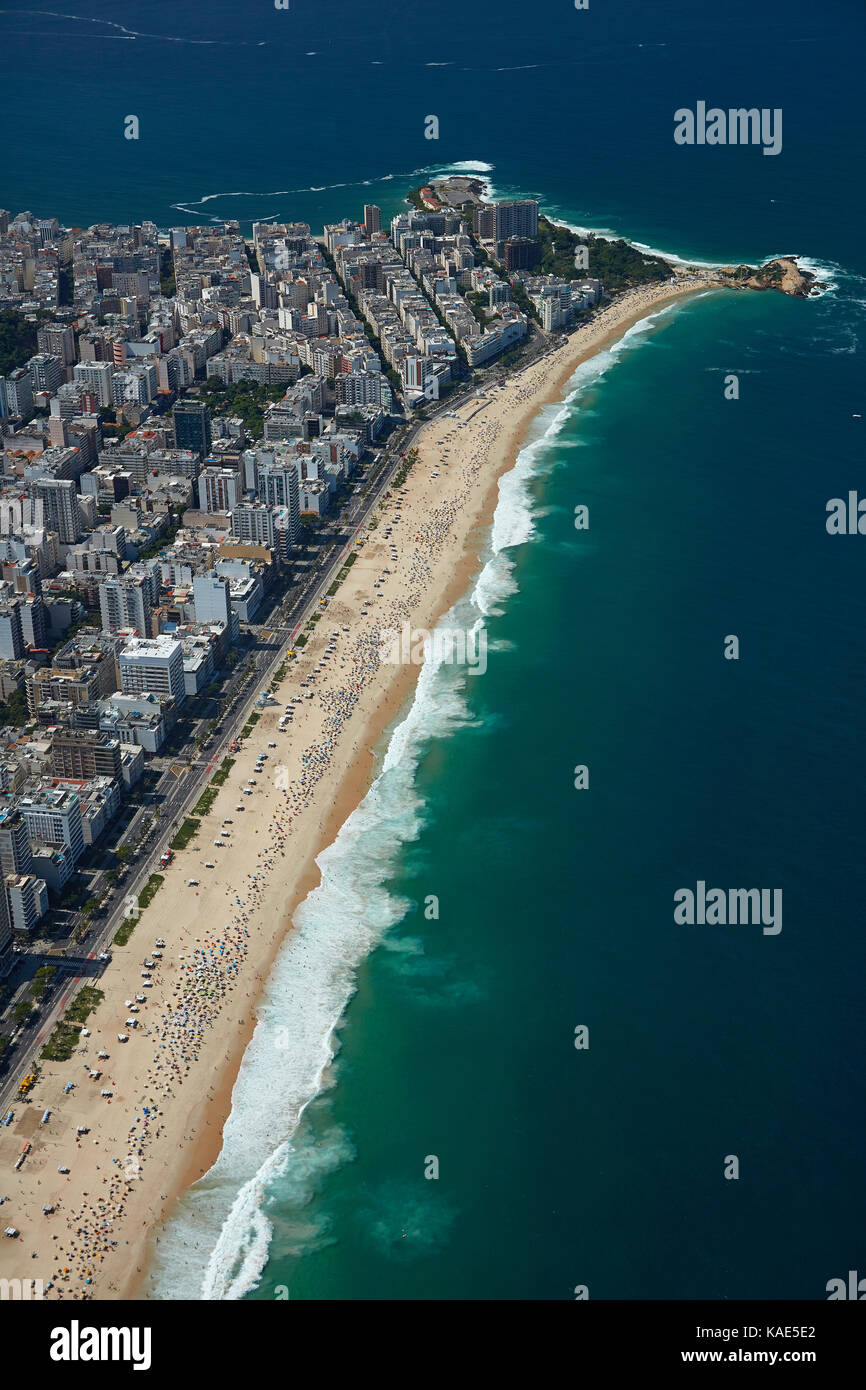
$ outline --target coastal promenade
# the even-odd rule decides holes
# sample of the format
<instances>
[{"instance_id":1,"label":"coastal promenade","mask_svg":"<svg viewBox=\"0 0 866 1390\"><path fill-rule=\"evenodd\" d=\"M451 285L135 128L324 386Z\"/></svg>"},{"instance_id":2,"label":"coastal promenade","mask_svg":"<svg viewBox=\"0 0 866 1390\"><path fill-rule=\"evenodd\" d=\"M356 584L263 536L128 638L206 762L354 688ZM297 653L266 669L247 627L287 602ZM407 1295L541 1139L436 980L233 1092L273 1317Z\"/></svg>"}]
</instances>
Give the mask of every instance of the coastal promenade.
<instances>
[{"instance_id":1,"label":"coastal promenade","mask_svg":"<svg viewBox=\"0 0 866 1390\"><path fill-rule=\"evenodd\" d=\"M707 279L682 274L673 283L623 294L548 354L484 392L488 404L453 400L401 440L400 452L416 445L419 457L399 490L388 487L397 459L374 481L353 520L356 560L275 692L280 706L295 710L287 732L277 730L281 709L265 708L189 848L177 853L158 894L100 981L106 997L89 1021L89 1035L66 1063L45 1063L29 1104L17 1106L12 1126L0 1130L0 1188L7 1222L22 1233L0 1249L0 1275L43 1279L49 1298L133 1297L147 1269L150 1243L183 1190L204 1175L216 1157L237 1071L254 1026L262 985L291 925L294 909L319 880L316 858L363 798L375 766L375 748L411 694L419 667L382 664L378 654L382 634L407 622L429 629L467 588L479 564L502 473L511 468L531 422L546 403L558 400L577 366L664 305L707 289ZM284 640L261 678L266 683L301 621L315 610L344 560L342 550L314 581L299 610L286 614ZM120 1044L131 1001L139 995L137 1025ZM32 1147L19 1170L13 1165L26 1143ZM236 721L245 719L256 690ZM187 806L202 787L189 788ZM285 1116L286 1134L297 1117Z\"/></svg>"}]
</instances>

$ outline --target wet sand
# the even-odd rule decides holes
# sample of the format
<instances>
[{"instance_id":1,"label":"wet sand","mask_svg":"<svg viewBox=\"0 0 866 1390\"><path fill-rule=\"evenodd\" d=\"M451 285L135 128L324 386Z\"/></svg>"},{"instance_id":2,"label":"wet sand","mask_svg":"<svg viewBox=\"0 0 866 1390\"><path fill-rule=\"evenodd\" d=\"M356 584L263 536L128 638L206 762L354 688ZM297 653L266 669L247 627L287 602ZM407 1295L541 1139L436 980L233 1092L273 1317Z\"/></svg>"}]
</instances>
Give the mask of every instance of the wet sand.
<instances>
[{"instance_id":1,"label":"wet sand","mask_svg":"<svg viewBox=\"0 0 866 1390\"><path fill-rule=\"evenodd\" d=\"M88 1022L90 1034L66 1063L45 1063L28 1103L16 1102L13 1125L0 1129L0 1191L4 1221L22 1234L0 1245L0 1276L38 1278L50 1284L46 1298L136 1298L147 1266L148 1248L180 1193L205 1173L216 1158L240 1062L255 1026L259 995L299 903L320 880L315 860L362 799L371 782L376 745L412 694L419 667L381 662L381 638L406 622L428 630L471 585L496 503L498 478L510 468L543 404L558 400L578 365L620 337L635 322L681 296L707 289L707 282L682 277L677 284L622 294L550 356L462 404L458 421L443 416L425 425L418 438L418 459L403 485L374 510L377 526L364 528L356 560L276 692L280 707L265 708L193 841L165 872L165 882L103 977L104 1000ZM284 734L276 727L286 705L296 711ZM28 1140L33 1148L18 1172L13 1163ZM47 1125L38 1123L46 1106L53 1112Z\"/></svg>"}]
</instances>

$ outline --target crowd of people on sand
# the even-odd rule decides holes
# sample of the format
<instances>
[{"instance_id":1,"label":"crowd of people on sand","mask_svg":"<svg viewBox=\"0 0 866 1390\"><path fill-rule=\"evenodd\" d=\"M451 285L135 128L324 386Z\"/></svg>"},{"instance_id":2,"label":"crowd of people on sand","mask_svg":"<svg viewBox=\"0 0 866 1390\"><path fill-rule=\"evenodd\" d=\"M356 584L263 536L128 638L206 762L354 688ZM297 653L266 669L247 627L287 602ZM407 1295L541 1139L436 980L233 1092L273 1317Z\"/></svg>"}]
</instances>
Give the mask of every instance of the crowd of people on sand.
<instances>
[{"instance_id":1,"label":"crowd of people on sand","mask_svg":"<svg viewBox=\"0 0 866 1390\"><path fill-rule=\"evenodd\" d=\"M170 996L159 1004L143 1032L155 1048L127 1135L126 1151L97 1165L99 1189L68 1214L58 1200L54 1212L65 1220L66 1235L52 1234L53 1276L45 1285L53 1297L86 1299L98 1268L119 1245L119 1224L154 1143L165 1134L164 1111L190 1077L208 1032L216 1027L226 997L237 983L257 911L262 908L273 870L286 856L294 823L311 802L316 786L331 765L342 731L380 669L382 636L410 618L432 576L434 563L454 534L454 524L497 438L497 426L482 418L472 423L471 454L458 476L450 474L454 494L436 502L427 488L412 512L412 534L403 545L391 538L388 587L375 585L362 607L374 609L367 622L356 620L352 633L334 632L317 658L311 643L292 671L295 678L316 686L322 733L301 753L301 770L293 780L274 778L273 785L285 808L275 810L264 828L264 842L240 892L227 887L231 918L222 928L204 929L189 952L177 952L178 975ZM397 532L408 528L399 491L386 503L386 522ZM532 386L514 383L517 402L540 387L537 379ZM153 972L154 987L159 988L162 960ZM88 1140L79 1135L78 1147Z\"/></svg>"},{"instance_id":2,"label":"crowd of people on sand","mask_svg":"<svg viewBox=\"0 0 866 1390\"><path fill-rule=\"evenodd\" d=\"M197 938L190 954L178 953L179 974L170 999L162 1003L162 1011L152 1025L143 1029L145 1037L152 1038L156 1048L127 1133L125 1154L95 1166L101 1177L97 1194L82 1194L88 1199L65 1217L66 1235L52 1234L55 1270L45 1287L60 1298L86 1299L98 1265L118 1246L114 1228L123 1216L131 1185L141 1177L145 1159L153 1142L165 1133L162 1104L178 1092L196 1062L207 1030L215 1027L224 998L237 979L239 968L248 946L249 930L236 920L222 929ZM87 1137L79 1135L76 1144L80 1150ZM154 986L160 985L159 970L154 970ZM105 1090L112 1091L114 1083L108 1077ZM57 1201L54 1213L59 1214L63 1204Z\"/></svg>"}]
</instances>

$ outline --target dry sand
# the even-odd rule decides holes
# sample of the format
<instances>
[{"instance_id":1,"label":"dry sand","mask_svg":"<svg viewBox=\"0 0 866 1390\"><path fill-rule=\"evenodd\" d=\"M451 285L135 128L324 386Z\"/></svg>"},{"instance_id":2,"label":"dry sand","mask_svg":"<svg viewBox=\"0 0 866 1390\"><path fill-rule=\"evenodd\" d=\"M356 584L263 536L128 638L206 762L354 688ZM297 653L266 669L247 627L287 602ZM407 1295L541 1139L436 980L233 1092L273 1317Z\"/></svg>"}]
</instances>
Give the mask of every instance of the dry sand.
<instances>
[{"instance_id":1,"label":"dry sand","mask_svg":"<svg viewBox=\"0 0 866 1390\"><path fill-rule=\"evenodd\" d=\"M146 1268L149 1239L180 1193L207 1170L217 1156L237 1070L254 1027L260 990L298 904L319 880L315 857L331 841L370 785L376 742L407 700L419 667L383 664L378 657L380 632L403 624L430 629L468 587L496 503L498 477L510 468L541 405L559 400L576 367L653 309L707 286L707 280L682 277L674 284L622 294L550 356L460 407L461 425L445 416L426 424L418 439L419 457L401 493L391 491L347 576L278 690L279 708L265 708L192 844L165 870L165 883L102 978L105 999L89 1020L90 1034L66 1063L46 1063L27 1103L16 1102L14 1123L0 1130L0 1225L19 1228L20 1239L0 1242L0 1276L44 1280L47 1298L134 1298ZM126 1028L127 1001L141 994L137 1029ZM276 730L283 708L301 695L286 733ZM13 1164L27 1141L33 1146L20 1171ZM145 959L156 962L147 987L143 975ZM167 943L161 960L153 954L160 936ZM267 753L263 772L253 771L259 753Z\"/></svg>"}]
</instances>

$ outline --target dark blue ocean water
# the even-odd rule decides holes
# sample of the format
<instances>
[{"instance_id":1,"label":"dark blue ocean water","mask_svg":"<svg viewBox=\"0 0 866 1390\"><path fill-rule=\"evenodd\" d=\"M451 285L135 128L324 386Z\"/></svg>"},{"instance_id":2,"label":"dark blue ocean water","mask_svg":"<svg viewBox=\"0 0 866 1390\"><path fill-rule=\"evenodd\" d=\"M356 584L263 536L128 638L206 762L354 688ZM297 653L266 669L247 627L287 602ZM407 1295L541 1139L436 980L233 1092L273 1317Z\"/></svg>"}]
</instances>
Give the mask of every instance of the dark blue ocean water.
<instances>
[{"instance_id":1,"label":"dark blue ocean water","mask_svg":"<svg viewBox=\"0 0 866 1390\"><path fill-rule=\"evenodd\" d=\"M398 207L405 174L454 161L482 161L495 165L494 184L540 195L549 207L682 254L747 258L790 250L834 254L846 264L862 253L856 163L864 139L860 75L865 17L861 0L791 0L783 6L763 0L735 0L711 7L698 0L597 0L583 13L568 0L501 0L493 9L446 0L408 12L401 0L373 0L362 8L345 0L291 0L289 10L217 0L181 6L164 0L133 0L120 11L106 0L71 0L68 6L13 7L4 2L0 10L3 74L0 188L3 206L28 207L78 223L150 217L162 226L195 218L298 216L317 224L360 209L374 195L388 213ZM685 148L673 144L673 112L702 98L710 105L783 108L783 153L767 158L757 148ZM125 115L139 115L140 141L123 139ZM440 139L424 139L426 115L439 115Z\"/></svg>"},{"instance_id":2,"label":"dark blue ocean water","mask_svg":"<svg viewBox=\"0 0 866 1390\"><path fill-rule=\"evenodd\" d=\"M419 174L462 161L485 165L498 192L536 193L551 213L685 256L729 260L798 251L826 267L835 290L807 303L771 295L717 294L677 307L579 377L568 410L546 412L503 502L483 595L492 648L483 678L431 677L389 756L373 799L328 857L325 893L305 911L302 989L287 958L273 975L268 1015L320 1037L341 1017L326 1089L306 1109L288 1155L255 1143L257 1114L285 1102L272 1051L253 1055L235 1107L248 1141L229 1179L248 1186L209 1266L209 1290L269 1298L568 1298L584 1283L593 1297L823 1297L827 1279L866 1267L864 1165L862 742L864 538L826 535L826 500L862 487L864 310L862 57L866 17L859 3L606 3L431 7L293 0L288 11L220 4L77 5L65 16L6 8L0 14L4 62L0 203L80 222L151 217L162 226L211 217L335 219L376 200L390 216ZM680 148L673 143L673 110L696 103L783 108L783 150ZM782 889L783 930L675 924L673 893L702 879L711 887ZM196 1269L165 1256L160 1294L197 1291L211 1250ZM140 115L141 141L123 141L123 116ZM425 115L440 116L440 141L423 140ZM726 635L740 636L740 661L723 660ZM590 766L590 790L573 789L575 765ZM590 506L590 531L573 528L577 504ZM738 374L740 399L724 399L723 377ZM726 1155L739 1158L740 1179L724 1180ZM589 1050L574 1049L576 1026L589 1027Z\"/></svg>"},{"instance_id":3,"label":"dark blue ocean water","mask_svg":"<svg viewBox=\"0 0 866 1390\"><path fill-rule=\"evenodd\" d=\"M822 1298L827 1280L862 1261L864 1128L862 899L866 889L859 810L866 758L858 733L863 676L861 538L830 538L824 529L825 501L863 471L855 352L837 343L840 306L720 294L659 319L580 391L558 433L537 451L527 492L536 527L530 541L510 551L516 588L489 624L493 646L486 675L466 682L464 712L422 752L414 788L422 803L420 832L408 828L390 885L395 926L361 968L329 1090L309 1109L264 1211L273 1228L272 1256L255 1296L271 1299L281 1284L296 1298L568 1298L579 1283L597 1298ZM672 894L702 879L710 886L781 888L783 927L675 925ZM364 857L350 844L330 877L351 881ZM740 369L741 400L724 401L723 372ZM576 504L590 505L590 532L574 533ZM724 637L740 636L740 662L723 660ZM590 790L574 791L572 769L589 765ZM589 1050L574 1050L575 1026L589 1027ZM739 1158L739 1180L724 1179L727 1156ZM429 1155L440 1159L439 1180L423 1177ZM439 897L439 920L425 918L428 894ZM334 922L323 902L314 919L323 930ZM380 822L400 834L395 807Z\"/></svg>"}]
</instances>

